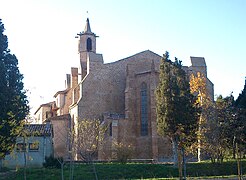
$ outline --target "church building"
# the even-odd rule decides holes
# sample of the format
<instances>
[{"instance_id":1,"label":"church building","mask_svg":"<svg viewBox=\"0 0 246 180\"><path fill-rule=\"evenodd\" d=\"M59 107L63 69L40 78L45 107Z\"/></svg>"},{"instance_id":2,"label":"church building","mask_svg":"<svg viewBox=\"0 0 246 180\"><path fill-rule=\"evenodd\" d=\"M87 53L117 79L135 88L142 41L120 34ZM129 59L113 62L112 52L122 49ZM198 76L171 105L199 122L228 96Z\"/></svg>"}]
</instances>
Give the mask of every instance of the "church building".
<instances>
[{"instance_id":1,"label":"church building","mask_svg":"<svg viewBox=\"0 0 246 180\"><path fill-rule=\"evenodd\" d=\"M162 161L170 160L172 156L172 152L171 143L169 139L158 136L157 131L155 90L158 85L159 79L159 68L161 56L149 50L143 51L136 54L111 63L104 63L103 56L96 52L96 34L92 32L89 21L87 18L84 31L78 34L79 38L78 51L80 58L80 68L71 68L71 74L67 74L66 79L66 86L64 90L59 91L54 95L55 101L41 105L35 113L37 120L42 123L49 121L53 124L54 136L59 136L59 128L66 127L76 126L79 121L85 119L97 119L110 125L109 126L103 145L99 150L98 155L98 160L109 160L113 158L113 145L114 141L131 145L134 150L132 159L152 159ZM213 83L207 77L207 67L204 57L190 57L191 61L191 66L182 66L188 74L200 72L207 78L207 88L212 100L214 95ZM61 142L61 137L54 141L54 150L63 149L67 148L66 143L66 137Z\"/></svg>"}]
</instances>

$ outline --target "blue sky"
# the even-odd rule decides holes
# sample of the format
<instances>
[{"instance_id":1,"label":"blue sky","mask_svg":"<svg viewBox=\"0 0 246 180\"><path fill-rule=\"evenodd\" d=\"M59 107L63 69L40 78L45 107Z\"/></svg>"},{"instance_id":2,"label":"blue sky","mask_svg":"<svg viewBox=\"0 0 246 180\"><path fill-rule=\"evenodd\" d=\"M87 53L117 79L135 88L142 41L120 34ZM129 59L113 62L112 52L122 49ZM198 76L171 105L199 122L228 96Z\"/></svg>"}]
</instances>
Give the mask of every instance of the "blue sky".
<instances>
[{"instance_id":1,"label":"blue sky","mask_svg":"<svg viewBox=\"0 0 246 180\"><path fill-rule=\"evenodd\" d=\"M77 51L78 39L75 39L76 34L83 31L86 19L89 16L92 31L98 35L97 44L97 52L103 54L105 63L112 62L148 49L162 56L166 50L170 52L171 58L175 56L182 60L184 65L190 65L189 56L200 56L205 57L208 69L208 76L214 85L216 95L228 96L233 90L233 94L236 98L243 88L246 74L245 70L246 64L245 54L246 50L246 0L137 0L106 0L102 1L88 0L0 0L0 17L5 25L5 33L8 37L10 50L18 57L20 70L24 75L24 83L28 93L30 103L33 113L40 104L52 101L54 93L65 88L65 74L70 73L70 67L79 67L79 57Z\"/></svg>"}]
</instances>

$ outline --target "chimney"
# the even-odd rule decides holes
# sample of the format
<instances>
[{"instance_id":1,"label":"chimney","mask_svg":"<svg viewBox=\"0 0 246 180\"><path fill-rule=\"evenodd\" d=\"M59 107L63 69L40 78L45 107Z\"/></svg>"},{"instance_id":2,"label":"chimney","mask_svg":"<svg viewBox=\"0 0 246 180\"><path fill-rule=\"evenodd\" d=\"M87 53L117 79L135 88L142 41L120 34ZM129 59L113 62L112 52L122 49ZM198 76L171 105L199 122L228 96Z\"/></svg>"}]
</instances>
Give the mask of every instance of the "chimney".
<instances>
[{"instance_id":1,"label":"chimney","mask_svg":"<svg viewBox=\"0 0 246 180\"><path fill-rule=\"evenodd\" d=\"M65 87L67 89L71 88L71 75L70 74L66 74Z\"/></svg>"},{"instance_id":2,"label":"chimney","mask_svg":"<svg viewBox=\"0 0 246 180\"><path fill-rule=\"evenodd\" d=\"M71 82L72 88L75 88L78 84L78 68L76 68L72 67L71 70L71 75L72 75L71 80L72 84Z\"/></svg>"}]
</instances>

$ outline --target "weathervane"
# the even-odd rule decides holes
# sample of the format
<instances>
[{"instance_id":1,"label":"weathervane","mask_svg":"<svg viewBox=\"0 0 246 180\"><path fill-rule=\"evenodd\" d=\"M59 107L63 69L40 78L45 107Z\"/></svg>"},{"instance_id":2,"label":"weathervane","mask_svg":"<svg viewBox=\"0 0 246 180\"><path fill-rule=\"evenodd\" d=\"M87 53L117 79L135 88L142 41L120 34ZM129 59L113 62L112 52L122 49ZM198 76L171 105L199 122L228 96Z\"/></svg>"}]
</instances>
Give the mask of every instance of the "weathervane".
<instances>
[{"instance_id":1,"label":"weathervane","mask_svg":"<svg viewBox=\"0 0 246 180\"><path fill-rule=\"evenodd\" d=\"M86 11L87 15L87 18L89 18L89 13L90 12Z\"/></svg>"}]
</instances>

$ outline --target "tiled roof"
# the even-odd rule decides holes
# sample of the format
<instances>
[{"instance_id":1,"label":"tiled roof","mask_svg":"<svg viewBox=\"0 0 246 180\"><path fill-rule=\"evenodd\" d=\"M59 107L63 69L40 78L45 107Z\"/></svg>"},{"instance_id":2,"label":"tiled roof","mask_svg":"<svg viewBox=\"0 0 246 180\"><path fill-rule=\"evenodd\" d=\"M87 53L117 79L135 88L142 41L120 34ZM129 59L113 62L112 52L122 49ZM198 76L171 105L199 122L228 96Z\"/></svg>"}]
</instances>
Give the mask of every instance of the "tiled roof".
<instances>
[{"instance_id":1,"label":"tiled roof","mask_svg":"<svg viewBox=\"0 0 246 180\"><path fill-rule=\"evenodd\" d=\"M53 135L53 128L51 124L49 123L45 124L29 124L24 126L24 129L27 130L30 136L49 136Z\"/></svg>"}]
</instances>

